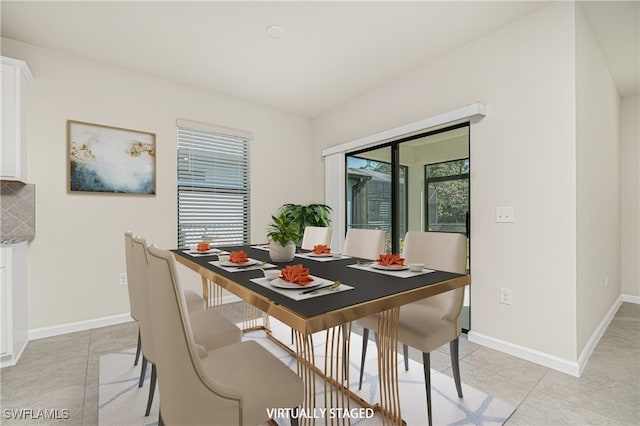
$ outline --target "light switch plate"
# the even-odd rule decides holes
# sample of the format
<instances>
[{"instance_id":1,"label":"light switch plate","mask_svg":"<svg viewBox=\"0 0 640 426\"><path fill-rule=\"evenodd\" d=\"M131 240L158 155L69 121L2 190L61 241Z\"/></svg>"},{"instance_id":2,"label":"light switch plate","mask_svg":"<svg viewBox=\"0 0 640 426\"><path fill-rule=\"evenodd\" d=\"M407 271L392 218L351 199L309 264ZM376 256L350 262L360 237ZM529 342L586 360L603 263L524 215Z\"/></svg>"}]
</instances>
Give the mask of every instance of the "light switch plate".
<instances>
[{"instance_id":1,"label":"light switch plate","mask_svg":"<svg viewBox=\"0 0 640 426\"><path fill-rule=\"evenodd\" d=\"M495 212L495 219L496 223L514 223L514 212L513 207L496 207Z\"/></svg>"},{"instance_id":2,"label":"light switch plate","mask_svg":"<svg viewBox=\"0 0 640 426\"><path fill-rule=\"evenodd\" d=\"M500 303L502 304L511 305L512 302L511 297L511 289L509 288L500 288Z\"/></svg>"}]
</instances>

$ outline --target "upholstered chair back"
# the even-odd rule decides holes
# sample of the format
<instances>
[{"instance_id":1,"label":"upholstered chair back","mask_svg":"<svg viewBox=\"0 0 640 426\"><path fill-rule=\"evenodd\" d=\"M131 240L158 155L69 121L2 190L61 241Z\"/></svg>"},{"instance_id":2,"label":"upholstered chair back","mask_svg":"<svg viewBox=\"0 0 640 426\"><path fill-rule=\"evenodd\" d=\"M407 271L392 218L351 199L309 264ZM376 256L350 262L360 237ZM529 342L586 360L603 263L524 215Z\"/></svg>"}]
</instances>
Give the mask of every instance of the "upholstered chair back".
<instances>
[{"instance_id":1,"label":"upholstered chair back","mask_svg":"<svg viewBox=\"0 0 640 426\"><path fill-rule=\"evenodd\" d=\"M350 228L347 232L344 247L343 253L349 256L373 260L377 259L380 254L385 252L385 240L386 236L385 232L381 230L361 229Z\"/></svg>"},{"instance_id":2,"label":"upholstered chair back","mask_svg":"<svg viewBox=\"0 0 640 426\"><path fill-rule=\"evenodd\" d=\"M147 248L146 240L140 237L134 237L132 254L133 264L133 282L129 281L129 285L134 285L137 289L136 291L139 302L140 312L139 323L143 353L145 358L151 363L155 364L155 354L153 341L151 313L150 288L151 284L149 280L148 271L148 264L146 246Z\"/></svg>"},{"instance_id":3,"label":"upholstered chair back","mask_svg":"<svg viewBox=\"0 0 640 426\"><path fill-rule=\"evenodd\" d=\"M305 250L312 250L315 245L324 244L322 245L330 246L331 242L332 230L330 227L321 227L307 226L305 228L301 244L301 248Z\"/></svg>"},{"instance_id":4,"label":"upholstered chair back","mask_svg":"<svg viewBox=\"0 0 640 426\"><path fill-rule=\"evenodd\" d=\"M453 233L408 231L405 237L402 257L405 258L405 263L424 263L427 268L462 274L466 273L467 239L463 234ZM459 288L415 302L439 310L445 318L457 322L457 328L460 329L460 319L464 295L464 288Z\"/></svg>"},{"instance_id":5,"label":"upholstered chair back","mask_svg":"<svg viewBox=\"0 0 640 426\"><path fill-rule=\"evenodd\" d=\"M132 279L134 275L133 266L133 238L134 236L132 232L128 231L124 233L125 239L125 253L126 269L128 281ZM128 290L130 307L130 313L132 318L137 321L139 314L138 300L137 300L135 287L129 282L128 287L127 285Z\"/></svg>"},{"instance_id":6,"label":"upholstered chair back","mask_svg":"<svg viewBox=\"0 0 640 426\"><path fill-rule=\"evenodd\" d=\"M177 276L174 257L170 252L152 247L148 247L149 277L153 285L151 289L151 317L153 324L153 336L157 370L160 387L160 415L165 425L197 425L209 423L232 425L241 424L240 396L237 392L215 381L215 378L205 376L200 359L195 347L183 292ZM229 368L242 368L242 366L229 364Z\"/></svg>"}]
</instances>

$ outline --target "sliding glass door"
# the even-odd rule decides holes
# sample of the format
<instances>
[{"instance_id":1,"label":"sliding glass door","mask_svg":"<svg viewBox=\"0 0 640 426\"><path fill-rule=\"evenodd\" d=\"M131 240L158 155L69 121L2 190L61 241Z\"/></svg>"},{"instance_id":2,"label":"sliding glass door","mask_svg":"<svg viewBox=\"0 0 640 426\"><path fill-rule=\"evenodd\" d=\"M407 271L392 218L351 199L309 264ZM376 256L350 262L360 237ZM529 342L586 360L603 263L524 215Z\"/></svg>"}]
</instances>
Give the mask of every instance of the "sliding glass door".
<instances>
[{"instance_id":1,"label":"sliding glass door","mask_svg":"<svg viewBox=\"0 0 640 426\"><path fill-rule=\"evenodd\" d=\"M402 253L405 233L410 230L433 232L458 232L469 236L469 174L470 170L469 149L469 125L465 124L389 142L384 145L348 154L346 158L346 218L347 228L382 229L387 233L387 252ZM462 328L469 330L469 292L465 296L465 308Z\"/></svg>"}]
</instances>

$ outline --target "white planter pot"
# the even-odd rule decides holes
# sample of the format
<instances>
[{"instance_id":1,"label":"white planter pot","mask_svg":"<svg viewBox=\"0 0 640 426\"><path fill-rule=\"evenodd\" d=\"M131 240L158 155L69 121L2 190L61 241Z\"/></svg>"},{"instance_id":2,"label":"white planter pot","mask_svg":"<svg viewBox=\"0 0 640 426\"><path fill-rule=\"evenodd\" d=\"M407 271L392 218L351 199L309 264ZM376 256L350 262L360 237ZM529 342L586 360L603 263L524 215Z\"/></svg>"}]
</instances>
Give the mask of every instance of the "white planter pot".
<instances>
[{"instance_id":1,"label":"white planter pot","mask_svg":"<svg viewBox=\"0 0 640 426\"><path fill-rule=\"evenodd\" d=\"M288 262L294 259L295 253L296 248L294 243L295 242L291 241L284 247L279 243L271 241L269 245L269 253L270 257L273 262Z\"/></svg>"}]
</instances>

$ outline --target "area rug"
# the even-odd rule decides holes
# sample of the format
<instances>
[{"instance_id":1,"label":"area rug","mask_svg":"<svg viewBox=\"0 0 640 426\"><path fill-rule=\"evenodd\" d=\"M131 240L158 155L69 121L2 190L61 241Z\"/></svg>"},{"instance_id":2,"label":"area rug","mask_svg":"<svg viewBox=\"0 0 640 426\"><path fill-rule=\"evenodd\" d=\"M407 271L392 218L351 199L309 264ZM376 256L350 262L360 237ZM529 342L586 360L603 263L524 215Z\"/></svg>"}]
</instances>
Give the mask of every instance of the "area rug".
<instances>
[{"instance_id":1,"label":"area rug","mask_svg":"<svg viewBox=\"0 0 640 426\"><path fill-rule=\"evenodd\" d=\"M140 365L134 367L135 348L100 356L99 408L99 426L116 425L157 426L159 397L159 387L156 392L150 416L144 417L149 388L149 377L145 380L143 388L138 388ZM433 418L433 425L502 425L514 411L513 406L462 383L464 398L458 398L453 379L432 369L431 375ZM402 417L409 426L426 425L426 401L422 365L410 359L409 371L404 371L403 364L399 359L399 377ZM362 339L359 335L352 332L350 358L350 388L368 402L379 401L375 342L369 341L362 391L357 390ZM257 341L292 369L296 369L295 359L284 350L265 336L263 331L254 331L244 335L243 339ZM379 414L372 416L363 410L358 411L359 405L351 401L351 425L376 426L383 424ZM272 333L283 342L290 343L290 328L271 318ZM316 365L323 366L324 333L319 333L313 337L316 348ZM321 414L323 385L318 383L317 405L316 415ZM278 425L290 425L288 418L275 418ZM319 419L316 424L324 424L324 419Z\"/></svg>"}]
</instances>

